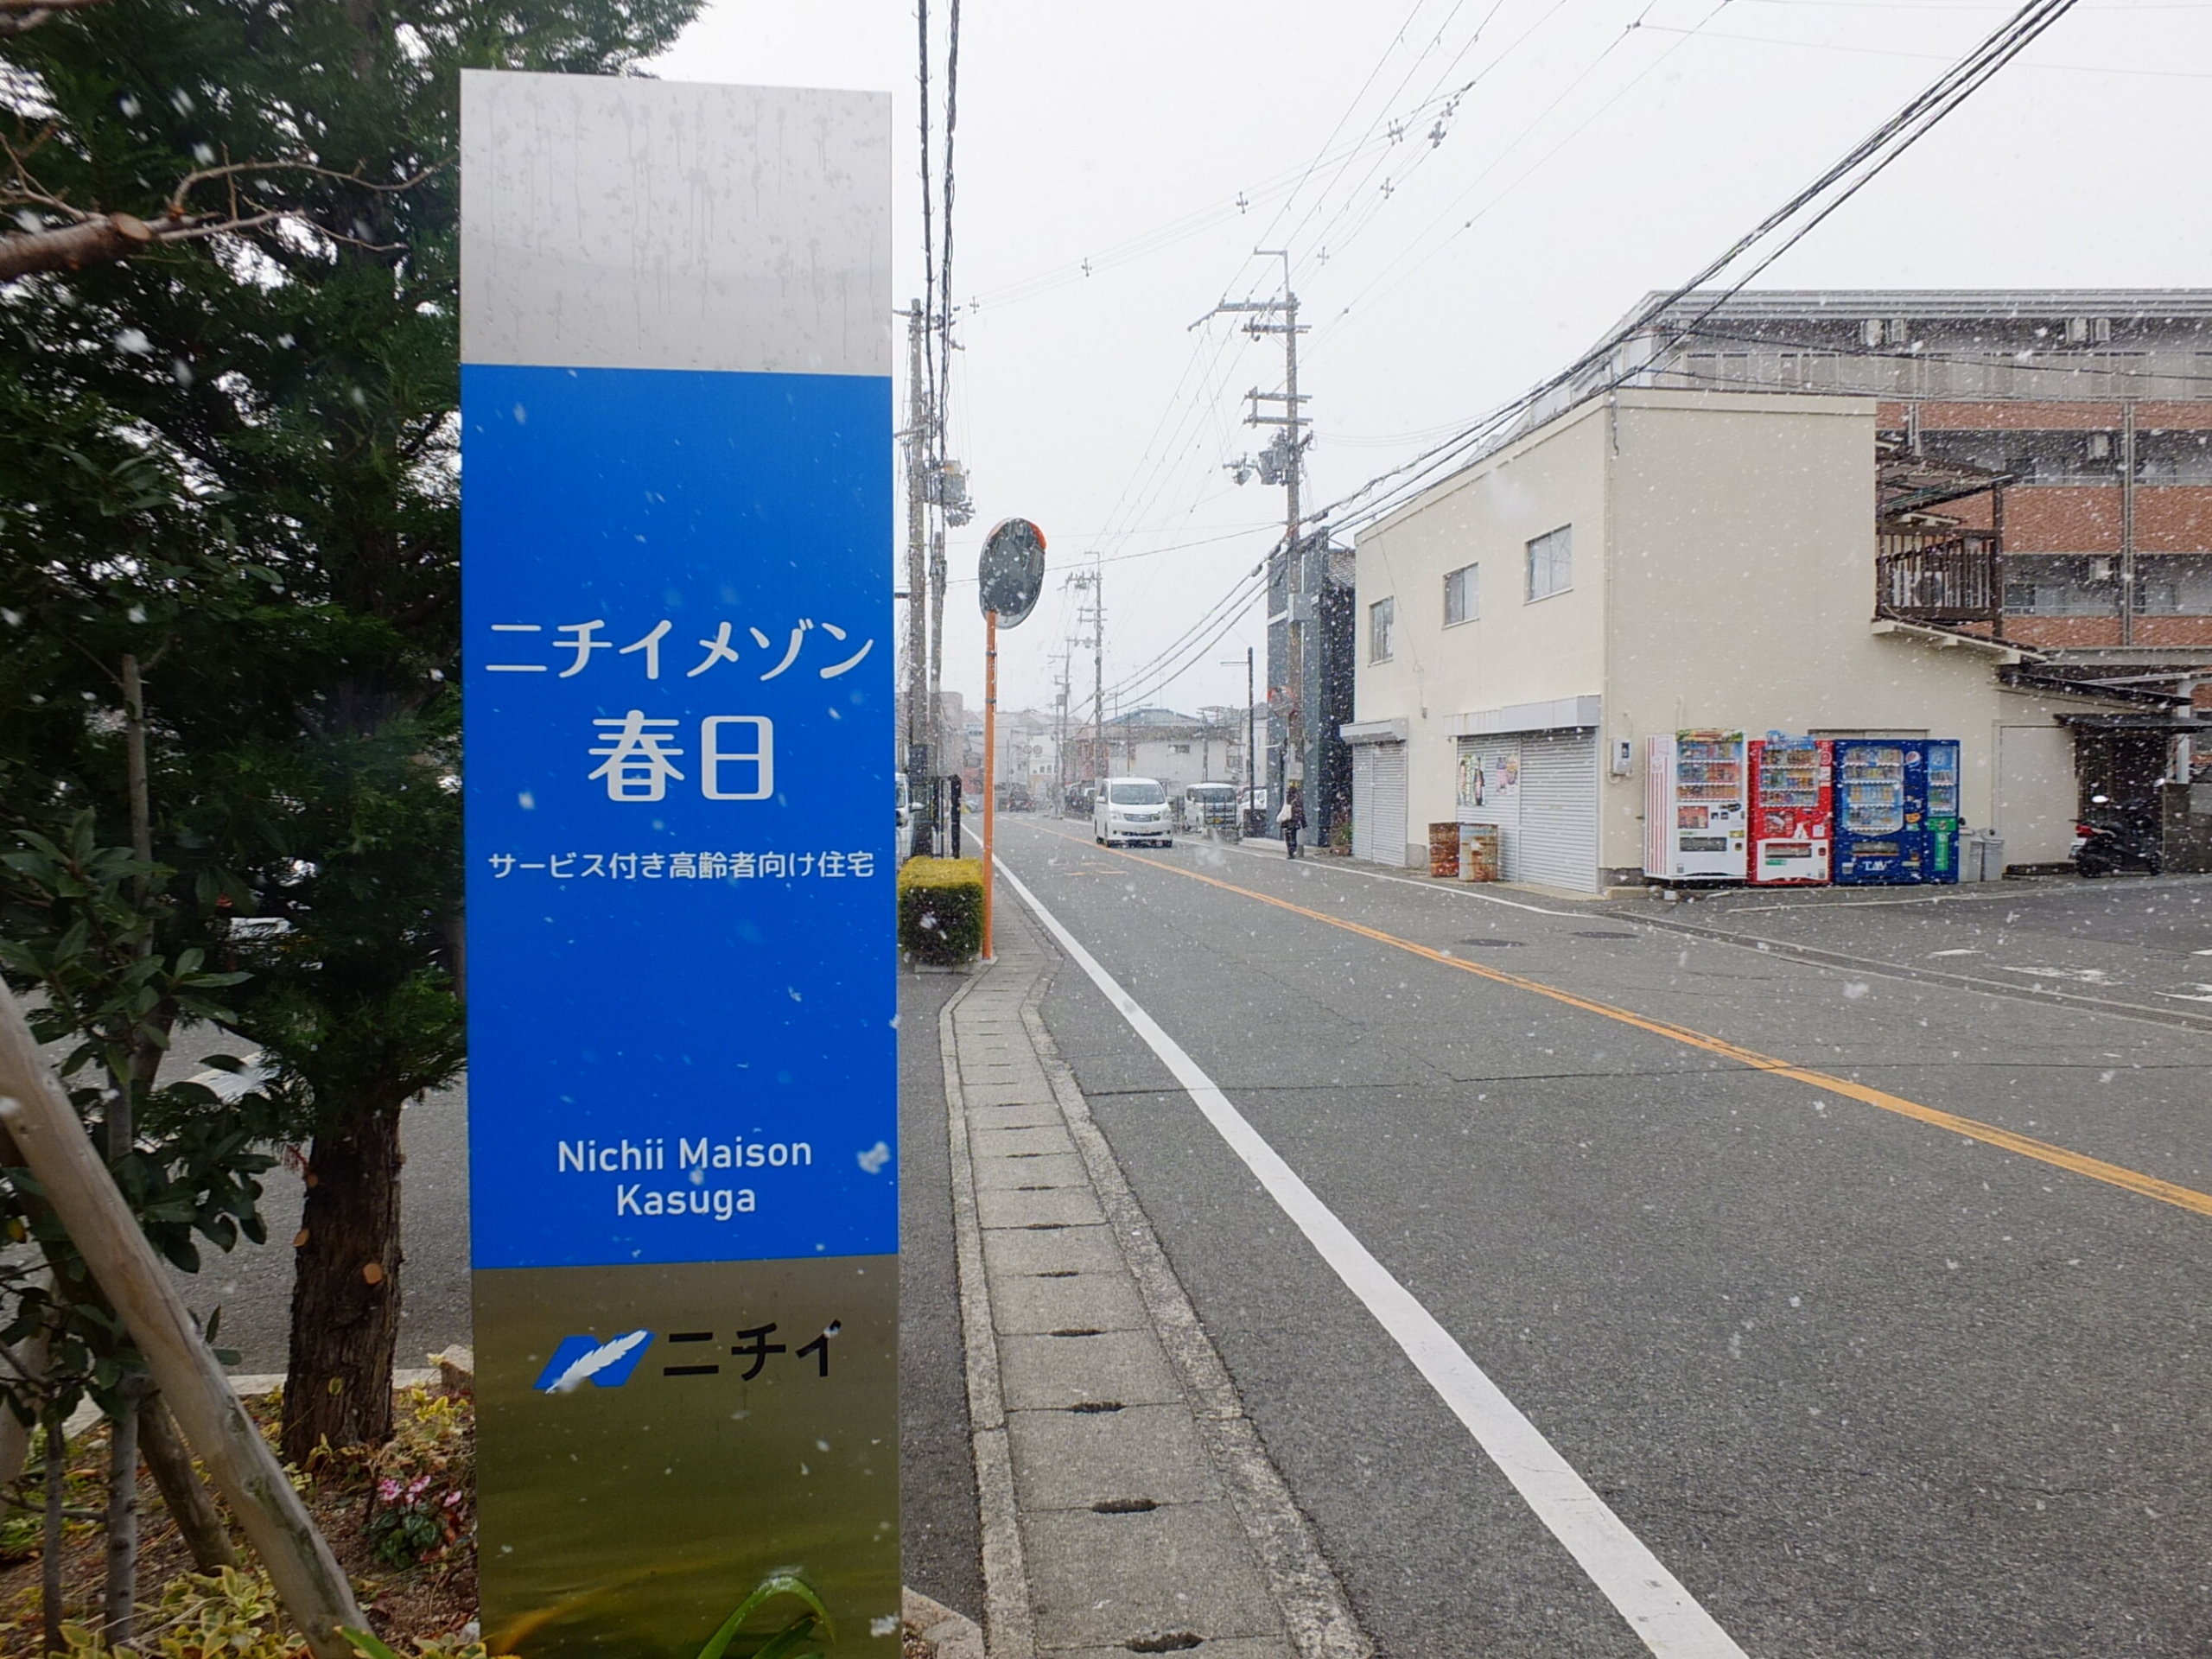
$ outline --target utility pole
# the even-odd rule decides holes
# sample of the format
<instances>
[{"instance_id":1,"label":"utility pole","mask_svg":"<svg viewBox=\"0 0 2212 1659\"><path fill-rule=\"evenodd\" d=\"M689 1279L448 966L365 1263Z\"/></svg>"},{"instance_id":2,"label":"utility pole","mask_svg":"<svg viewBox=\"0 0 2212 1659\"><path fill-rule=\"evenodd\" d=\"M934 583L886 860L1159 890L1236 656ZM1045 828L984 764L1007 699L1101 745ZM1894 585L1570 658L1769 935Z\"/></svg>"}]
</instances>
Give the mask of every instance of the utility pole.
<instances>
[{"instance_id":1,"label":"utility pole","mask_svg":"<svg viewBox=\"0 0 2212 1659\"><path fill-rule=\"evenodd\" d=\"M1066 759L1072 653L1071 649L1059 653L1060 673L1057 704L1058 722L1055 746L1055 785L1054 812L1065 813L1068 779Z\"/></svg>"},{"instance_id":2,"label":"utility pole","mask_svg":"<svg viewBox=\"0 0 2212 1659\"><path fill-rule=\"evenodd\" d=\"M1093 733L1090 745L1090 778L1095 785L1105 778L1109 761L1103 719L1103 578L1094 554L1094 564L1090 570L1071 574L1065 579L1068 587L1089 592L1089 601L1077 611L1078 626L1087 618L1091 626L1088 639L1079 637L1071 641L1071 658L1074 648L1088 643L1093 653L1094 684ZM1063 708L1067 704L1071 675L1064 667L1063 685Z\"/></svg>"},{"instance_id":3,"label":"utility pole","mask_svg":"<svg viewBox=\"0 0 2212 1659\"><path fill-rule=\"evenodd\" d=\"M1305 632L1314 606L1306 589L1306 560L1300 556L1302 455L1310 441L1301 405L1309 399L1298 390L1297 337L1307 329L1298 321L1299 301L1290 284L1290 257L1286 250L1255 250L1257 255L1281 258L1284 269L1281 297L1265 301L1223 301L1192 327L1223 314L1244 314L1243 331L1255 338L1279 334L1285 346L1285 388L1279 392L1249 391L1251 408L1246 424L1277 428L1276 436L1260 454L1226 464L1239 484L1257 474L1263 484L1281 483L1286 489L1285 531L1278 556L1285 560L1286 662L1270 664L1270 703L1280 696L1285 721L1283 780L1286 792L1293 777L1294 756L1301 778L1306 746L1304 727L1306 655ZM1281 414L1262 413L1262 404L1281 404Z\"/></svg>"},{"instance_id":4,"label":"utility pole","mask_svg":"<svg viewBox=\"0 0 2212 1659\"><path fill-rule=\"evenodd\" d=\"M1253 710L1255 707L1255 650L1249 645L1243 662L1246 669L1247 693L1244 702L1245 719L1245 777L1243 795L1238 803L1237 817L1240 836L1244 833L1244 815L1251 807L1251 795L1255 785L1255 736ZM1227 659L1217 662L1220 666L1236 666L1236 659Z\"/></svg>"},{"instance_id":5,"label":"utility pole","mask_svg":"<svg viewBox=\"0 0 2212 1659\"><path fill-rule=\"evenodd\" d=\"M1097 788L1103 791L1109 767L1109 757L1103 714L1104 702L1103 662L1103 575L1095 563L1089 582L1093 592L1094 728L1096 745L1094 779Z\"/></svg>"},{"instance_id":6,"label":"utility pole","mask_svg":"<svg viewBox=\"0 0 2212 1659\"><path fill-rule=\"evenodd\" d=\"M944 531L941 526L931 531L929 565L930 643L928 680L932 763L939 778L932 783L937 796L945 797L948 787L942 780L950 774L949 799L945 810L951 856L957 856L958 828L962 810L961 765L964 758L964 734L946 732L940 710L944 607L947 582Z\"/></svg>"},{"instance_id":7,"label":"utility pole","mask_svg":"<svg viewBox=\"0 0 2212 1659\"><path fill-rule=\"evenodd\" d=\"M926 602L926 479L930 411L924 368L925 316L918 299L908 308L909 363L908 419L904 434L906 492L907 700L905 768L919 822L915 828L929 832L927 843L918 835L916 851L933 848L936 791L931 774L934 708Z\"/></svg>"}]
</instances>

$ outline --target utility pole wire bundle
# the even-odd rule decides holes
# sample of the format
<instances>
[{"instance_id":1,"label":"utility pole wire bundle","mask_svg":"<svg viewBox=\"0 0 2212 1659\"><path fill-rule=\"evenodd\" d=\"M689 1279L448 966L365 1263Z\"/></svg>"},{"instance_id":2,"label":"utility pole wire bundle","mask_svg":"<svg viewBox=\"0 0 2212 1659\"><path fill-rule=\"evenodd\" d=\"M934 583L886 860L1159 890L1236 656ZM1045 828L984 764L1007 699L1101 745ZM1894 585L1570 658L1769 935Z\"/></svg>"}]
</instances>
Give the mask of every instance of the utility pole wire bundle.
<instances>
[{"instance_id":1,"label":"utility pole wire bundle","mask_svg":"<svg viewBox=\"0 0 2212 1659\"><path fill-rule=\"evenodd\" d=\"M1309 523L1319 524L1353 508L1336 527L1344 529L1374 522L1403 503L1440 473L1446 472L1551 396L1609 361L1620 347L1652 327L1669 310L1788 227L1782 238L1687 321L1670 327L1651 353L1654 359L1681 340L1915 144L2077 3L2077 0L2032 0L1821 175L1685 283L1645 304L1629 321L1557 372L1444 442L1306 516ZM1588 389L1592 395L1618 386L1640 371L1638 366L1623 366Z\"/></svg>"}]
</instances>

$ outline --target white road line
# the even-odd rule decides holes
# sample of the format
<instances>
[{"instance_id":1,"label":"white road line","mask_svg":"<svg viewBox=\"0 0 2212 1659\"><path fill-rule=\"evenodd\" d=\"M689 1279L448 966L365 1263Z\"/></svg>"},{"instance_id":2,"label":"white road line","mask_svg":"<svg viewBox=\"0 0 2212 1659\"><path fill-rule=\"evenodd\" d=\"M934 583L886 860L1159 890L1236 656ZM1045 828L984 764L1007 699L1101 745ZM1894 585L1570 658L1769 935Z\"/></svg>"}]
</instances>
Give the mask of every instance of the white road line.
<instances>
[{"instance_id":1,"label":"white road line","mask_svg":"<svg viewBox=\"0 0 2212 1659\"><path fill-rule=\"evenodd\" d=\"M1169 1070L1200 1110L1333 1270L1395 1340L1486 1453L1651 1651L1665 1659L1747 1659L1741 1649L1592 1489L1416 1299L1387 1270L1266 1141L1211 1079L1000 860L997 872Z\"/></svg>"}]
</instances>

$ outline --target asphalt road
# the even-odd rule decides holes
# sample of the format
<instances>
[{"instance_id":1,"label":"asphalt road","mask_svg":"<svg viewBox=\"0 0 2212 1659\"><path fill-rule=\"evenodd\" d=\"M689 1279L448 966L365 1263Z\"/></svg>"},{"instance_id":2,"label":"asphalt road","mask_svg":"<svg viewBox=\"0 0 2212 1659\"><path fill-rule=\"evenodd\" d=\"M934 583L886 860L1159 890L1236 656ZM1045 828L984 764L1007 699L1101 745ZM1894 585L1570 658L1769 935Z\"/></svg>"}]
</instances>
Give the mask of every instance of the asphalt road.
<instances>
[{"instance_id":1,"label":"asphalt road","mask_svg":"<svg viewBox=\"0 0 2212 1659\"><path fill-rule=\"evenodd\" d=\"M429 1354L471 1339L465 1080L409 1105L403 1113L402 1314L396 1362L402 1369L423 1367ZM242 1375L282 1374L286 1369L293 1271L291 1241L298 1230L304 1192L298 1169L283 1161L262 1176L267 1244L243 1243L227 1254L199 1239L202 1259L199 1274L172 1274L188 1306L203 1319L220 1308L219 1341L239 1356L230 1370ZM182 1031L164 1065L163 1077L198 1074L210 1052L249 1057L251 1046L207 1027Z\"/></svg>"},{"instance_id":2,"label":"asphalt road","mask_svg":"<svg viewBox=\"0 0 2212 1659\"><path fill-rule=\"evenodd\" d=\"M1093 848L1082 824L1002 818L1000 854L1751 1656L2065 1656L2212 1652L2212 1458L2204 1429L2207 1214L2112 1184L2129 1170L2212 1192L2204 1128L2212 1033L2074 1005L2054 1006L1808 963L1624 921L1618 908L1511 905L1326 862L1189 845L1131 856ZM1633 1656L1643 1646L1087 977L1064 967L1046 1020L1274 1453L1381 1650L1388 1655ZM1648 1027L1671 1025L2105 1162L2106 1179L1991 1145ZM1577 1007L1177 874L1190 870L1576 996ZM2159 918L2158 950L2212 948L2200 906Z\"/></svg>"},{"instance_id":3,"label":"asphalt road","mask_svg":"<svg viewBox=\"0 0 2212 1659\"><path fill-rule=\"evenodd\" d=\"M1630 908L1678 925L1885 963L1918 976L2008 987L2014 994L2109 1003L2212 1028L2212 876L2082 880L2060 878L1934 889L1736 890L1676 906L1644 902Z\"/></svg>"}]
</instances>

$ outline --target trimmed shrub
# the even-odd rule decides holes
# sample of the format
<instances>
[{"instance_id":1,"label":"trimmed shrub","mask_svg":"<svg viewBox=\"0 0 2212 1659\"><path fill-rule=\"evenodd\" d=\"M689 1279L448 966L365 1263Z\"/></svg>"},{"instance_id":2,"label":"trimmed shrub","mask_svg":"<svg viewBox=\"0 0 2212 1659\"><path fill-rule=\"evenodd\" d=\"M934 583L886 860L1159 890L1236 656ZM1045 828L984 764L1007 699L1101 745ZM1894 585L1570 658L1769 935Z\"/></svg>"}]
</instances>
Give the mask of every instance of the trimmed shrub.
<instances>
[{"instance_id":1,"label":"trimmed shrub","mask_svg":"<svg viewBox=\"0 0 2212 1659\"><path fill-rule=\"evenodd\" d=\"M898 937L901 949L918 963L950 965L975 960L982 948L983 887L982 867L979 859L956 860L915 857L901 867L897 880Z\"/></svg>"}]
</instances>

